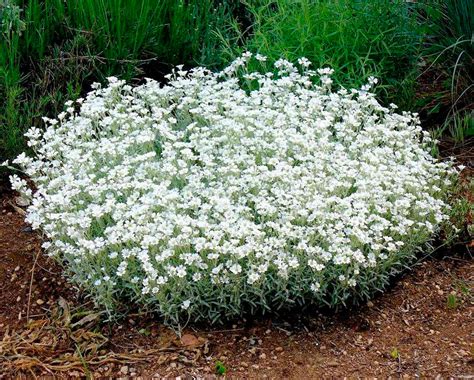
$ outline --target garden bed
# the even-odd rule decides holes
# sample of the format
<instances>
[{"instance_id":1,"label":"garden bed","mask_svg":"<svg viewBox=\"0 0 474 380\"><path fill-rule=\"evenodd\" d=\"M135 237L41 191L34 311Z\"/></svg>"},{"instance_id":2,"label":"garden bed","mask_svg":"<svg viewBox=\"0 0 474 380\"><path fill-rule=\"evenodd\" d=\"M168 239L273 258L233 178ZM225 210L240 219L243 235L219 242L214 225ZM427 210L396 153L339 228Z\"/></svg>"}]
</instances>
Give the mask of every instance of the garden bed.
<instances>
[{"instance_id":1,"label":"garden bed","mask_svg":"<svg viewBox=\"0 0 474 380\"><path fill-rule=\"evenodd\" d=\"M216 374L216 362L220 360L229 375L239 378L301 378L328 376L379 376L420 375L465 376L473 374L474 314L473 298L474 262L467 253L443 252L418 264L383 295L356 311L347 311L336 314L309 312L302 316L285 316L240 322L211 330L204 328L189 328L183 332L182 340L159 322L147 316L132 315L118 325L101 325L85 299L62 280L60 267L40 253L41 237L32 232L14 202L14 194L2 190L0 214L0 282L3 288L0 297L0 332L4 340L0 344L1 379L16 375L47 374L78 376L89 373L95 376L207 376ZM26 325L28 310L32 323ZM64 319L69 312L71 320Z\"/></svg>"},{"instance_id":2,"label":"garden bed","mask_svg":"<svg viewBox=\"0 0 474 380\"><path fill-rule=\"evenodd\" d=\"M240 2L221 0L103 2L68 0L0 0L0 104L0 378L48 376L59 377L164 377L301 378L381 376L473 377L474 371L474 227L474 137L472 3L468 0L364 2L356 1L327 2L276 0Z\"/></svg>"}]
</instances>

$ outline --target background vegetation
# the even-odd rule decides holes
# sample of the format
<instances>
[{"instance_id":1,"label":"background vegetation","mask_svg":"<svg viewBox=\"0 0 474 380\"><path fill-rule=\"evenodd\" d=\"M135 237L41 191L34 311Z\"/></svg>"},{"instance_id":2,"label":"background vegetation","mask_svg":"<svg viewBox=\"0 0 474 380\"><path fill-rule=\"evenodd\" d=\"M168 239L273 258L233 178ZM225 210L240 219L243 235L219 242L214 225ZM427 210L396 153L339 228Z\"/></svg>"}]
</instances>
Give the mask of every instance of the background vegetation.
<instances>
[{"instance_id":1,"label":"background vegetation","mask_svg":"<svg viewBox=\"0 0 474 380\"><path fill-rule=\"evenodd\" d=\"M474 133L473 116L473 26L474 8L472 0L442 0L410 2L399 0L246 0L0 0L0 161L13 157L25 149L23 134L31 125L41 126L41 116L52 116L60 112L65 100L76 97L88 91L93 81L103 81L106 76L115 75L138 82L145 76L160 79L176 64L197 65L220 68L243 50L259 52L273 59L283 56L292 60L305 55L317 66L332 66L335 70L337 84L349 87L365 83L368 76L374 75L382 79L377 91L382 102L395 102L403 108L420 112L427 125L436 126L438 135L452 136L457 144Z\"/></svg>"},{"instance_id":2,"label":"background vegetation","mask_svg":"<svg viewBox=\"0 0 474 380\"><path fill-rule=\"evenodd\" d=\"M232 1L192 0L28 0L19 1L0 0L0 99L0 127L1 133L0 158L12 157L24 149L23 133L30 125L41 125L41 116L57 114L62 108L64 101L87 91L92 81L103 81L108 75L116 75L126 79L141 78L145 75L160 79L169 71L171 66L179 64L191 65L200 64L212 67L220 65L219 40L213 31L225 29L230 22L233 9L237 9L238 5L231 6Z\"/></svg>"},{"instance_id":3,"label":"background vegetation","mask_svg":"<svg viewBox=\"0 0 474 380\"><path fill-rule=\"evenodd\" d=\"M257 51L273 60L283 57L293 62L303 56L309 59L317 67L332 67L335 71L332 77L338 85L357 88L367 83L368 76L375 76L383 80L377 91L385 102L393 101L407 109L413 104L415 79L417 74L417 62L422 40L423 30L421 24L417 22L416 12L420 5L397 0L393 1L379 0L364 1L360 0L342 1L312 0L261 0L247 3L247 8L252 16L252 29L249 37L245 38L244 32L236 27L236 35L243 43L243 47L231 40L227 42L225 51L231 58L245 50Z\"/></svg>"},{"instance_id":4,"label":"background vegetation","mask_svg":"<svg viewBox=\"0 0 474 380\"><path fill-rule=\"evenodd\" d=\"M474 135L474 120L473 116L474 92L474 0L436 0L424 7L425 15L422 20L428 27L428 33L425 39L425 44L421 53L421 60L424 64L424 69L420 75L420 82L428 85L419 94L418 108L425 112L428 123L433 124L439 123L438 135L449 134L457 144L461 142L467 137ZM441 114L442 119L438 120Z\"/></svg>"}]
</instances>

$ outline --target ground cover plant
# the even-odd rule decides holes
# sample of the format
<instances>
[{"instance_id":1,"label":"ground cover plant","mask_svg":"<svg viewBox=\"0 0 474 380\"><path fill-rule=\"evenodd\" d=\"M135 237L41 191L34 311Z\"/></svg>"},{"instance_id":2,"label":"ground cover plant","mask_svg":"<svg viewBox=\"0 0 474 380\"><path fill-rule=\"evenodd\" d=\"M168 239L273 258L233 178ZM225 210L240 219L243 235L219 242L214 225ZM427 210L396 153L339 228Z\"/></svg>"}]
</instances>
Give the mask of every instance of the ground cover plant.
<instances>
[{"instance_id":1,"label":"ground cover plant","mask_svg":"<svg viewBox=\"0 0 474 380\"><path fill-rule=\"evenodd\" d=\"M151 79L135 88L112 76L104 89L99 85L85 98L67 102L67 110L55 119L45 118L46 131L31 127L27 135L35 156L20 155L13 163L20 165L36 185L34 194L20 177L12 176L12 186L31 202L26 220L45 234L44 248L65 265L66 275L91 293L97 302L112 314L118 305L132 302L157 313L175 326L188 320L221 321L248 313L256 313L307 304L338 306L368 297L385 286L389 278L411 262L419 248L431 238L448 216L449 206L446 201L456 175L450 163L437 161L429 154L431 140L412 113L395 113L396 106L383 107L369 90L378 80L372 77L361 89L333 88L332 69L311 70L307 58L300 58L297 66L280 58L274 65L278 73L248 71L249 62L267 66L267 57L246 53L217 74L202 68L174 70L165 86Z\"/></svg>"}]
</instances>

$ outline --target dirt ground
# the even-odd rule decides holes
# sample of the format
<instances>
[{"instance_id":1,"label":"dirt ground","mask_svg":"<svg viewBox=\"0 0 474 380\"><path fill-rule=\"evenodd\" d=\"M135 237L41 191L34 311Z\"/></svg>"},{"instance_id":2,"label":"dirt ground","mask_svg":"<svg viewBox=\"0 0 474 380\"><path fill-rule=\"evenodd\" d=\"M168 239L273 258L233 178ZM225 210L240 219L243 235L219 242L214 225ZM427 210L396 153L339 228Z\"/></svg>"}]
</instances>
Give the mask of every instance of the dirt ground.
<instances>
[{"instance_id":1,"label":"dirt ground","mask_svg":"<svg viewBox=\"0 0 474 380\"><path fill-rule=\"evenodd\" d=\"M186 328L181 338L148 315L130 315L120 324L103 324L85 296L63 280L61 268L40 252L41 236L24 223L21 209L15 206L14 194L0 187L0 378L46 376L61 378L85 375L90 378L110 377L135 378L203 378L218 377L219 368L229 378L260 378L293 379L357 377L437 377L474 378L474 274L473 243L469 242L455 250L438 254L418 263L412 270L394 281L393 287L361 308L338 313L306 312L302 314L241 321L231 326L208 328Z\"/></svg>"}]
</instances>

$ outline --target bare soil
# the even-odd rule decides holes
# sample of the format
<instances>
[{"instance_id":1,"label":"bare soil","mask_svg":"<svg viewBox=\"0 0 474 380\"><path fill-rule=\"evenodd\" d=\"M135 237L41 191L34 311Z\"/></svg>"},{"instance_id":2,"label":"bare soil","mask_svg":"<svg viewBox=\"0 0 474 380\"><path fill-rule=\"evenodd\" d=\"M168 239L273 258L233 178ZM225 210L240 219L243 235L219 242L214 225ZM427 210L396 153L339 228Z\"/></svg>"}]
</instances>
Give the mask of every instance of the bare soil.
<instances>
[{"instance_id":1,"label":"bare soil","mask_svg":"<svg viewBox=\"0 0 474 380\"><path fill-rule=\"evenodd\" d=\"M474 245L471 241L460 247L463 253L452 251L442 253L419 262L413 269L394 281L391 288L361 308L335 313L312 311L298 314L241 321L233 325L222 327L187 327L180 338L156 319L145 315L130 315L119 324L104 324L86 297L63 279L61 268L41 252L41 236L24 223L21 209L15 206L15 195L4 188L0 200L0 378L44 376L62 378L86 375L90 378L111 377L133 378L217 377L216 362L220 360L229 378L254 378L297 379L375 376L412 377L416 376L474 378L474 260L471 254Z\"/></svg>"}]
</instances>

